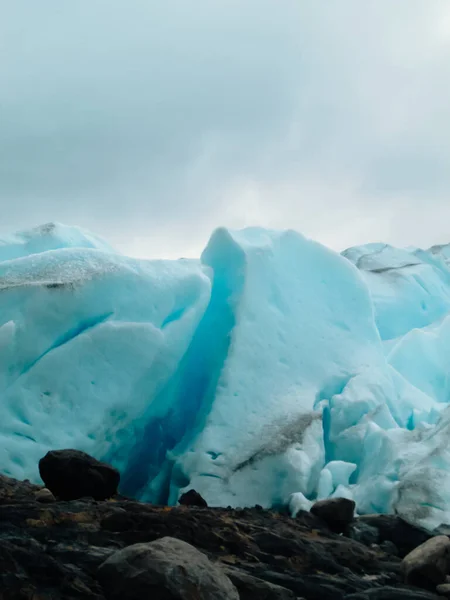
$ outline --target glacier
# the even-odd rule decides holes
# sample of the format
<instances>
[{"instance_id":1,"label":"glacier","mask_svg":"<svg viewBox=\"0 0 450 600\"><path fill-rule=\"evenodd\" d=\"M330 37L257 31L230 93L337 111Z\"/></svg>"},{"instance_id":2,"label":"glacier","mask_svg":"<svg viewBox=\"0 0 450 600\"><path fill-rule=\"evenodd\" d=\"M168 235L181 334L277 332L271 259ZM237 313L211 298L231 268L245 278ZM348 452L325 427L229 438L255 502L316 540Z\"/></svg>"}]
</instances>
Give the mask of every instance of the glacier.
<instances>
[{"instance_id":1,"label":"glacier","mask_svg":"<svg viewBox=\"0 0 450 600\"><path fill-rule=\"evenodd\" d=\"M183 491L194 488L212 505L288 507L293 515L316 499L343 496L354 499L359 513L394 512L415 525L444 532L450 525L450 364L450 246L400 249L379 243L350 248L341 255L293 231L272 231L260 228L232 231L221 227L213 233L199 260L138 260L123 256L98 237L77 227L51 224L0 238L0 470L7 475L39 481L37 462L49 449L75 447L113 464L122 472L122 492L150 502L176 504Z\"/></svg>"}]
</instances>

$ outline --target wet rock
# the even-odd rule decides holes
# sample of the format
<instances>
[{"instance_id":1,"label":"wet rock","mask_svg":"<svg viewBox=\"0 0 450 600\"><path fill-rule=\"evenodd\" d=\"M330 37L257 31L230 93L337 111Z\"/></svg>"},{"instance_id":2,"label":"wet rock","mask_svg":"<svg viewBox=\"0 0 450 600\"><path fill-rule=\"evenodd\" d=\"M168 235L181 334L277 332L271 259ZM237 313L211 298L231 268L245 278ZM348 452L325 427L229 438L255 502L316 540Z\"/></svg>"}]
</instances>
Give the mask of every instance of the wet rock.
<instances>
[{"instance_id":1,"label":"wet rock","mask_svg":"<svg viewBox=\"0 0 450 600\"><path fill-rule=\"evenodd\" d=\"M74 600L79 597L88 600L100 600L101 587L91 578L73 566L65 565L54 556L46 550L46 545L35 540L18 536L10 537L2 536L0 543L0 599L5 600L33 599L40 600Z\"/></svg>"},{"instance_id":2,"label":"wet rock","mask_svg":"<svg viewBox=\"0 0 450 600\"><path fill-rule=\"evenodd\" d=\"M438 585L436 588L436 592L440 595L446 598L450 598L450 583L445 583Z\"/></svg>"},{"instance_id":3,"label":"wet rock","mask_svg":"<svg viewBox=\"0 0 450 600\"><path fill-rule=\"evenodd\" d=\"M35 495L42 487L32 484L27 480L23 482L10 478L0 474L0 505L12 502L16 504L24 502L34 501Z\"/></svg>"},{"instance_id":4,"label":"wet rock","mask_svg":"<svg viewBox=\"0 0 450 600\"><path fill-rule=\"evenodd\" d=\"M314 515L310 512L301 510L297 514L295 518L296 523L301 527L305 527L311 529L319 531L325 535L330 534L330 529L326 522Z\"/></svg>"},{"instance_id":5,"label":"wet rock","mask_svg":"<svg viewBox=\"0 0 450 600\"><path fill-rule=\"evenodd\" d=\"M117 552L104 562L99 569L98 576L104 589L107 600L141 600L145 598L158 598L165 600L239 600L239 594L230 580L220 568L216 566L203 554L190 545L174 538L166 537L151 543L133 545Z\"/></svg>"},{"instance_id":6,"label":"wet rock","mask_svg":"<svg viewBox=\"0 0 450 600\"><path fill-rule=\"evenodd\" d=\"M415 548L430 539L431 535L427 532L412 525L395 515L386 515L375 514L371 515L364 515L359 517L358 521L368 524L378 529L380 538L379 542L390 541L397 547L400 557L404 557Z\"/></svg>"},{"instance_id":7,"label":"wet rock","mask_svg":"<svg viewBox=\"0 0 450 600\"><path fill-rule=\"evenodd\" d=\"M120 473L111 466L101 462L81 451L68 449L48 452L46 456L39 461L39 472L47 488L57 497L63 500L73 500L85 497L91 497L97 500L104 500L116 494L120 479Z\"/></svg>"},{"instance_id":8,"label":"wet rock","mask_svg":"<svg viewBox=\"0 0 450 600\"><path fill-rule=\"evenodd\" d=\"M296 600L297 596L290 590L284 587L270 583L259 578L255 577L237 569L226 568L226 573L239 592L239 596L240 600Z\"/></svg>"},{"instance_id":9,"label":"wet rock","mask_svg":"<svg viewBox=\"0 0 450 600\"><path fill-rule=\"evenodd\" d=\"M322 519L309 512L300 511L295 519L278 512L249 508L241 510L216 508L190 509L185 506L168 507L145 504L116 495L107 501L95 501L88 498L44 504L36 501L35 495L42 487L0 476L0 600L82 600L108 600L98 578L98 567L119 551L136 544L147 544L165 537L176 538L193 546L210 560L209 568L220 565L239 590L242 600L253 600L257 589L258 600L287 600L293 597L308 600L345 600L351 596L365 600L404 599L428 600L437 597L435 590L428 592L404 584L401 559L391 553L393 542L381 541L379 545L368 546L333 532ZM392 537L393 531L401 542L400 531L406 531L407 545L418 535L416 530L392 517L378 515L380 538L387 532Z\"/></svg>"},{"instance_id":10,"label":"wet rock","mask_svg":"<svg viewBox=\"0 0 450 600\"><path fill-rule=\"evenodd\" d=\"M179 500L179 505L191 506L204 508L209 507L207 503L199 493L192 489L182 495Z\"/></svg>"},{"instance_id":11,"label":"wet rock","mask_svg":"<svg viewBox=\"0 0 450 600\"><path fill-rule=\"evenodd\" d=\"M433 593L422 590L402 587L387 587L387 586L369 590L362 592L346 596L344 600L442 600L442 597Z\"/></svg>"},{"instance_id":12,"label":"wet rock","mask_svg":"<svg viewBox=\"0 0 450 600\"><path fill-rule=\"evenodd\" d=\"M354 501L346 498L329 498L329 499L318 501L311 507L310 512L325 521L332 531L339 533L345 532L345 530L353 520L354 516L355 506L356 506Z\"/></svg>"},{"instance_id":13,"label":"wet rock","mask_svg":"<svg viewBox=\"0 0 450 600\"><path fill-rule=\"evenodd\" d=\"M345 536L350 538L363 544L367 546L370 546L374 544L378 544L380 536L377 528L363 521L356 519L348 525L344 532Z\"/></svg>"},{"instance_id":14,"label":"wet rock","mask_svg":"<svg viewBox=\"0 0 450 600\"><path fill-rule=\"evenodd\" d=\"M296 597L304 598L307 600L343 600L345 596L344 591L337 586L335 578L319 577L307 577L296 576L292 574L272 572L268 571L265 576L266 579L276 585L285 587L293 592Z\"/></svg>"},{"instance_id":15,"label":"wet rock","mask_svg":"<svg viewBox=\"0 0 450 600\"><path fill-rule=\"evenodd\" d=\"M399 552L397 546L392 542L388 540L385 540L385 541L381 543L379 547L382 551L391 556L399 556Z\"/></svg>"},{"instance_id":16,"label":"wet rock","mask_svg":"<svg viewBox=\"0 0 450 600\"><path fill-rule=\"evenodd\" d=\"M51 491L47 488L42 488L42 489L35 493L35 499L39 502L44 504L48 504L53 503L56 501L55 497Z\"/></svg>"},{"instance_id":17,"label":"wet rock","mask_svg":"<svg viewBox=\"0 0 450 600\"><path fill-rule=\"evenodd\" d=\"M450 539L446 536L437 536L432 538L415 549L403 559L402 564L405 582L415 586L430 590L434 590L438 584L446 583L446 577L450 569Z\"/></svg>"}]
</instances>

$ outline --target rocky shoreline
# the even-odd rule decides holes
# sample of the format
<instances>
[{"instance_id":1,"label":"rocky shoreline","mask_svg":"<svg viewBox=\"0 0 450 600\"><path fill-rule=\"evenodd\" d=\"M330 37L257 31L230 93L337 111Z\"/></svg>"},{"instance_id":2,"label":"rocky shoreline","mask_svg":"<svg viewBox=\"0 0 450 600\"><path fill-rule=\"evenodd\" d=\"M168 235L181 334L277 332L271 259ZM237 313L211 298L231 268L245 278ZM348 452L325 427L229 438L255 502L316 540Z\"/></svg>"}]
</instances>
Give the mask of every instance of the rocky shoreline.
<instances>
[{"instance_id":1,"label":"rocky shoreline","mask_svg":"<svg viewBox=\"0 0 450 600\"><path fill-rule=\"evenodd\" d=\"M99 576L99 567L118 551L134 544L144 544L168 537L186 542L200 551L226 574L237 590L241 600L286 600L303 598L307 600L399 600L414 599L431 600L441 597L434 592L403 584L402 558L429 538L426 533L409 525L396 516L378 516L362 517L353 522L348 534L362 541L332 532L323 520L309 512L302 512L295 518L256 508L239 510L180 506L171 508L148 505L118 496L102 501L86 498L69 501L56 501L38 486L0 476L0 600L73 600L82 598L104 600L115 597ZM121 592L122 600L141 598L204 598L209 596L176 596L164 591L135 596L131 584L130 589Z\"/></svg>"}]
</instances>

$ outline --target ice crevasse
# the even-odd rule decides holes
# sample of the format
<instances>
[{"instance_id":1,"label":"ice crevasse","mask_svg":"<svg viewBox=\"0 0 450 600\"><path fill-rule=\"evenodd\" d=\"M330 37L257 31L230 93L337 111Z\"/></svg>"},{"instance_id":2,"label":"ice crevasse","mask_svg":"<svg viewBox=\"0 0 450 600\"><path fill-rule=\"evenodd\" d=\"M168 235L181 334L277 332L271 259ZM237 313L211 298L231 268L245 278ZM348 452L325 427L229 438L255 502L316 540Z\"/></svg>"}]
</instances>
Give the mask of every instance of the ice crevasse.
<instances>
[{"instance_id":1,"label":"ice crevasse","mask_svg":"<svg viewBox=\"0 0 450 600\"><path fill-rule=\"evenodd\" d=\"M242 231L216 230L199 260L138 260L122 256L96 236L77 228L51 224L0 239L0 472L38 481L37 462L49 449L75 447L114 464L122 473L122 492L150 502L175 504L182 492L195 487L211 505L290 507L292 515L315 500L340 495L355 499L358 513L396 512L408 521L431 530L445 530L450 523L450 247L397 249L380 243L352 248L340 255L293 231L270 231L254 227Z\"/></svg>"}]
</instances>

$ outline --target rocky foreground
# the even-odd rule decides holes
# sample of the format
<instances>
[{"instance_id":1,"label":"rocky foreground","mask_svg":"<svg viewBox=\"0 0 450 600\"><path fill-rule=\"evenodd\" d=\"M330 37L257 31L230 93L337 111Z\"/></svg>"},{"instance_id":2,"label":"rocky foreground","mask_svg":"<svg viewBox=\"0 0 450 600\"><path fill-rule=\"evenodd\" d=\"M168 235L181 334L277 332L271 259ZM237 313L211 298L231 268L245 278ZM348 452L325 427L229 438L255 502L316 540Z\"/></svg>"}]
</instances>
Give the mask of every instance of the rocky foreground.
<instances>
[{"instance_id":1,"label":"rocky foreground","mask_svg":"<svg viewBox=\"0 0 450 600\"><path fill-rule=\"evenodd\" d=\"M159 507L141 503L118 496L102 501L86 498L75 500L58 500L47 490L35 485L0 476L0 600L60 600L85 599L106 600L292 600L296 599L317 600L429 600L448 597L445 579L449 567L450 543L443 535L428 541L428 534L409 525L396 516L373 515L356 519L340 534L333 532L333 524L309 512L302 512L295 518L256 508L240 510L185 506ZM425 542L407 566L401 559Z\"/></svg>"}]
</instances>

